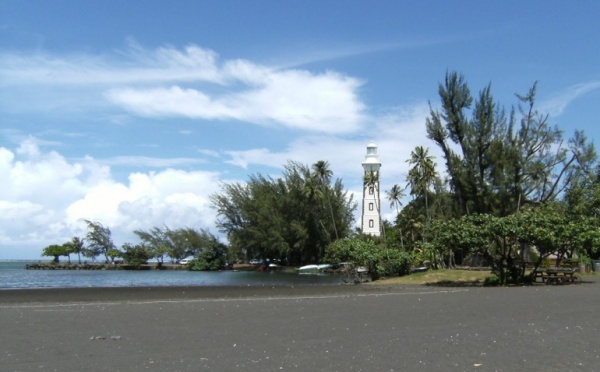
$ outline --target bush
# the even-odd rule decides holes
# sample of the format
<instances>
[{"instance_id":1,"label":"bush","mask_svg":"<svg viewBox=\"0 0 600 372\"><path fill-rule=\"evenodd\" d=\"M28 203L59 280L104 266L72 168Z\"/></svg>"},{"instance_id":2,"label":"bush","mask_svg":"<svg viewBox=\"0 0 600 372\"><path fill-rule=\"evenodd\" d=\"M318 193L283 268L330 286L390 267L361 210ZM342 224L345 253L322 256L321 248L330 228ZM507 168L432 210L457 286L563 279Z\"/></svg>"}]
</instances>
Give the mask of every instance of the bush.
<instances>
[{"instance_id":1,"label":"bush","mask_svg":"<svg viewBox=\"0 0 600 372\"><path fill-rule=\"evenodd\" d=\"M382 252L382 257L384 261L385 271L384 275L397 275L401 276L409 274L411 266L412 258L410 254L406 252L401 251L394 249L388 249L384 252Z\"/></svg>"},{"instance_id":2,"label":"bush","mask_svg":"<svg viewBox=\"0 0 600 372\"><path fill-rule=\"evenodd\" d=\"M226 262L226 254L225 247L220 245L216 245L213 247L203 249L201 253L192 261L188 265L188 269L192 271L210 271L221 270L224 266Z\"/></svg>"},{"instance_id":3,"label":"bush","mask_svg":"<svg viewBox=\"0 0 600 372\"><path fill-rule=\"evenodd\" d=\"M328 262L336 263L345 262L349 263L355 267L363 266L369 270L372 280L376 280L384 276L409 274L412 260L410 254L396 249L386 248L375 244L373 240L351 239L342 239L334 242L327 247L325 258Z\"/></svg>"},{"instance_id":4,"label":"bush","mask_svg":"<svg viewBox=\"0 0 600 372\"><path fill-rule=\"evenodd\" d=\"M489 277L486 277L483 284L485 285L483 286L497 286L501 285L501 281L499 277L495 275L493 275Z\"/></svg>"},{"instance_id":5,"label":"bush","mask_svg":"<svg viewBox=\"0 0 600 372\"><path fill-rule=\"evenodd\" d=\"M123 259L126 264L138 269L141 265L145 265L152 256L150 252L146 248L141 245L132 246L128 245L124 245L125 250L122 254Z\"/></svg>"}]
</instances>

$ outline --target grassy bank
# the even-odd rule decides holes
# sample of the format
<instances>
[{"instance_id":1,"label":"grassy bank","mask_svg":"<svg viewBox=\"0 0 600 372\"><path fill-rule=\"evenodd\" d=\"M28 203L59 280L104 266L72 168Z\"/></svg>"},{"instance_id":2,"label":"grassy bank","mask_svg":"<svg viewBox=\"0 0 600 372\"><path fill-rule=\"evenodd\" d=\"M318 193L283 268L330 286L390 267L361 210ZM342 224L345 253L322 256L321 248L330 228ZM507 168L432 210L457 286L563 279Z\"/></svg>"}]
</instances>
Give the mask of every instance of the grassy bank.
<instances>
[{"instance_id":1,"label":"grassy bank","mask_svg":"<svg viewBox=\"0 0 600 372\"><path fill-rule=\"evenodd\" d=\"M484 280L492 275L490 271L455 270L443 269L445 270L430 270L426 272L412 274L407 276L387 278L374 282L374 284L388 284L392 285L403 284L426 285L437 284L448 284L460 286L463 285L479 285L483 284ZM581 277L584 282L595 279L600 276L596 273L593 272L589 273L577 273L577 276Z\"/></svg>"},{"instance_id":2,"label":"grassy bank","mask_svg":"<svg viewBox=\"0 0 600 372\"><path fill-rule=\"evenodd\" d=\"M454 283L458 285L463 284L472 284L483 283L486 277L492 276L491 275L490 271L455 270L443 269L445 270L430 270L426 272L412 274L400 277L387 278L374 282L377 284L410 284L421 285L441 283Z\"/></svg>"}]
</instances>

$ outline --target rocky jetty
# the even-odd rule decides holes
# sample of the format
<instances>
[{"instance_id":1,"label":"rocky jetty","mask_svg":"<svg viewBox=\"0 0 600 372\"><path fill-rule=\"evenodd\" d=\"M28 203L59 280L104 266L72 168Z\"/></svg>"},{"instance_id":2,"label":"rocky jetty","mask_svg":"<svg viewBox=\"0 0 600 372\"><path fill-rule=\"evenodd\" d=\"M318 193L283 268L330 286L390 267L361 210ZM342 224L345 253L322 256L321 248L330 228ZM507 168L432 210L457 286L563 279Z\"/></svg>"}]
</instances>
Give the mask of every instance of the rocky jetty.
<instances>
[{"instance_id":1,"label":"rocky jetty","mask_svg":"<svg viewBox=\"0 0 600 372\"><path fill-rule=\"evenodd\" d=\"M156 263L141 265L129 265L121 263L84 263L80 264L76 263L68 264L70 263L55 263L41 262L39 263L33 263L25 265L25 269L30 270L187 270L186 265L166 264L156 264Z\"/></svg>"}]
</instances>

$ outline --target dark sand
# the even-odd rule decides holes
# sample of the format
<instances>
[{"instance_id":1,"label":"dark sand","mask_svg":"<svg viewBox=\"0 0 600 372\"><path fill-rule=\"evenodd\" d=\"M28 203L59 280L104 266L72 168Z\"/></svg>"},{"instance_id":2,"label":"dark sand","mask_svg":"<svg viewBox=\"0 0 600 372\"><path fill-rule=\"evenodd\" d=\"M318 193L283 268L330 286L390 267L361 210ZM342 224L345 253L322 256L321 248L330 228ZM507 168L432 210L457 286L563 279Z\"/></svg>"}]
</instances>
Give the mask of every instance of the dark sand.
<instances>
[{"instance_id":1,"label":"dark sand","mask_svg":"<svg viewBox=\"0 0 600 372\"><path fill-rule=\"evenodd\" d=\"M117 288L18 290L0 290L0 371L238 371L513 371L591 371L600 369L600 285L595 277L580 285L509 288L470 288L365 285L355 286L249 287Z\"/></svg>"}]
</instances>

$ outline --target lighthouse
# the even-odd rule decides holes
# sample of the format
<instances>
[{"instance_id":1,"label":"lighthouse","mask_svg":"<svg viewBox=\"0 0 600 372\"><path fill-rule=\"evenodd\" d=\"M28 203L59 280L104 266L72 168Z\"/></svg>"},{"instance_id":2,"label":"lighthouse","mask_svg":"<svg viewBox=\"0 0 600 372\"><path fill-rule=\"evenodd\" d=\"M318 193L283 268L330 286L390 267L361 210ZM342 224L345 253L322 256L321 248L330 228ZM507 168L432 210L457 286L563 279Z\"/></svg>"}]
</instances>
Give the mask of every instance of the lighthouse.
<instances>
[{"instance_id":1,"label":"lighthouse","mask_svg":"<svg viewBox=\"0 0 600 372\"><path fill-rule=\"evenodd\" d=\"M381 163L377 152L378 148L375 143L370 142L367 147L367 151L365 159L362 165L364 170L363 185L363 197L362 208L361 229L362 233L377 236L381 236L381 211L379 179Z\"/></svg>"}]
</instances>

